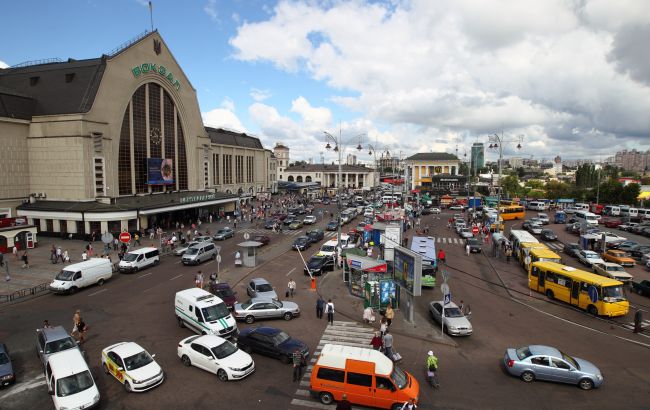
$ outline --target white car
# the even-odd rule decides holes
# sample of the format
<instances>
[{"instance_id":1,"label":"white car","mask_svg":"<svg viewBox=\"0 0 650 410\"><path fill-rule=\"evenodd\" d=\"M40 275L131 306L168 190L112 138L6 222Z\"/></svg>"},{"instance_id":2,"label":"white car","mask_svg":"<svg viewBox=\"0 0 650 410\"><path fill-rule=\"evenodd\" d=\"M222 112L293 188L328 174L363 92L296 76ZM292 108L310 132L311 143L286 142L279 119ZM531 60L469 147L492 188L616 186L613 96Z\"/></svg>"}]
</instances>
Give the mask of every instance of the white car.
<instances>
[{"instance_id":1,"label":"white car","mask_svg":"<svg viewBox=\"0 0 650 410\"><path fill-rule=\"evenodd\" d=\"M440 208L436 207L434 207L430 208L431 215L432 214L440 214L441 212Z\"/></svg>"},{"instance_id":2,"label":"white car","mask_svg":"<svg viewBox=\"0 0 650 410\"><path fill-rule=\"evenodd\" d=\"M543 225L547 225L551 222L550 221L548 214L544 213L539 213L537 214L537 218Z\"/></svg>"},{"instance_id":3,"label":"white car","mask_svg":"<svg viewBox=\"0 0 650 410\"><path fill-rule=\"evenodd\" d=\"M374 213L373 209L369 208L365 209L364 213L364 217L367 216L373 216L374 214Z\"/></svg>"},{"instance_id":4,"label":"white car","mask_svg":"<svg viewBox=\"0 0 650 410\"><path fill-rule=\"evenodd\" d=\"M177 350L178 355L184 365L189 366L193 365L209 372L216 374L219 379L224 382L230 380L239 380L251 374L255 369L254 363L251 356L247 353L241 350L235 345L227 340L215 335L204 335L202 336L192 336L180 341Z\"/></svg>"},{"instance_id":5,"label":"white car","mask_svg":"<svg viewBox=\"0 0 650 410\"><path fill-rule=\"evenodd\" d=\"M164 374L162 369L154 360L155 355L151 355L139 345L133 342L121 342L102 349L101 361L103 370L107 374L111 374L122 384L128 392L142 392L160 385L164 379Z\"/></svg>"},{"instance_id":6,"label":"white car","mask_svg":"<svg viewBox=\"0 0 650 410\"><path fill-rule=\"evenodd\" d=\"M311 215L307 215L303 220L303 224L307 225L308 224L314 224L317 220L316 216Z\"/></svg>"},{"instance_id":7,"label":"white car","mask_svg":"<svg viewBox=\"0 0 650 410\"><path fill-rule=\"evenodd\" d=\"M461 212L464 208L464 206L459 204L455 205L453 205L448 208L451 210L461 210Z\"/></svg>"},{"instance_id":8,"label":"white car","mask_svg":"<svg viewBox=\"0 0 650 410\"><path fill-rule=\"evenodd\" d=\"M467 239L474 237L474 236L471 229L469 228L462 228L459 234L462 238Z\"/></svg>"},{"instance_id":9,"label":"white car","mask_svg":"<svg viewBox=\"0 0 650 410\"><path fill-rule=\"evenodd\" d=\"M577 255L580 262L587 266L591 267L595 263L605 263L603 259L599 255L599 254L593 251L587 250L580 250Z\"/></svg>"}]
</instances>

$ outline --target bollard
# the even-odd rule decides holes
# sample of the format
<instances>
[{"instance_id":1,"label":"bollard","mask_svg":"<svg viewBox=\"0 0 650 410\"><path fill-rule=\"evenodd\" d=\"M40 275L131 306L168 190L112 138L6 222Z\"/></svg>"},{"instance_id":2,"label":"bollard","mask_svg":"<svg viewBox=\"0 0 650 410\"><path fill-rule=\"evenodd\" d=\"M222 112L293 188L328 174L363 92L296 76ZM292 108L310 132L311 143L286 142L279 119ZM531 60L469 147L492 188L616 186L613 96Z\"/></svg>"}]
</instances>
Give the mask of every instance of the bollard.
<instances>
[{"instance_id":1,"label":"bollard","mask_svg":"<svg viewBox=\"0 0 650 410\"><path fill-rule=\"evenodd\" d=\"M316 279L312 277L311 280L311 285L310 289L311 291L315 291L316 289Z\"/></svg>"}]
</instances>

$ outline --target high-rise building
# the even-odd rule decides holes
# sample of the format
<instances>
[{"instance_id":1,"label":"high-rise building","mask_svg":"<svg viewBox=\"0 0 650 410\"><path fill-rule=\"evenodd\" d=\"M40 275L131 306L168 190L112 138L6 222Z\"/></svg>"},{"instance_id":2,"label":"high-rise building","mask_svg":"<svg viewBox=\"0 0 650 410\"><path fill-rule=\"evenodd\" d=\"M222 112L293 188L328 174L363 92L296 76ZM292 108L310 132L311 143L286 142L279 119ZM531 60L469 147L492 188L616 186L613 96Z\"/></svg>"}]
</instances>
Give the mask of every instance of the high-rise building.
<instances>
[{"instance_id":1,"label":"high-rise building","mask_svg":"<svg viewBox=\"0 0 650 410\"><path fill-rule=\"evenodd\" d=\"M471 148L471 155L470 168L472 173L475 174L479 170L485 166L484 144L479 142L474 142Z\"/></svg>"},{"instance_id":2,"label":"high-rise building","mask_svg":"<svg viewBox=\"0 0 650 410\"><path fill-rule=\"evenodd\" d=\"M620 151L615 154L614 159L614 164L622 168L626 171L633 171L642 172L648 169L650 165L648 161L650 156L650 150L644 152L633 149L629 151L627 150Z\"/></svg>"}]
</instances>

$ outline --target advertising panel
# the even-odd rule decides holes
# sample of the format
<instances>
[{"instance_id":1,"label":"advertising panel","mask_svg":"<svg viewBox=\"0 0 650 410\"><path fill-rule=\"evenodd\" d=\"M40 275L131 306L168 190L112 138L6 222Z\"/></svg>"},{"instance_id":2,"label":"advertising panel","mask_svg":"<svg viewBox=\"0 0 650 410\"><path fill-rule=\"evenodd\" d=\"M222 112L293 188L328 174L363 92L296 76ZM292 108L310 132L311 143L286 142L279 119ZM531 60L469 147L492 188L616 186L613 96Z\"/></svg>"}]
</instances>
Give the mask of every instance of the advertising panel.
<instances>
[{"instance_id":1,"label":"advertising panel","mask_svg":"<svg viewBox=\"0 0 650 410\"><path fill-rule=\"evenodd\" d=\"M173 159L153 158L147 158L147 184L152 185L170 185L174 184L173 167Z\"/></svg>"},{"instance_id":2,"label":"advertising panel","mask_svg":"<svg viewBox=\"0 0 650 410\"><path fill-rule=\"evenodd\" d=\"M400 246L394 247L394 279L397 284L404 288L406 292L414 296L421 296L422 261L422 256L418 254Z\"/></svg>"}]
</instances>

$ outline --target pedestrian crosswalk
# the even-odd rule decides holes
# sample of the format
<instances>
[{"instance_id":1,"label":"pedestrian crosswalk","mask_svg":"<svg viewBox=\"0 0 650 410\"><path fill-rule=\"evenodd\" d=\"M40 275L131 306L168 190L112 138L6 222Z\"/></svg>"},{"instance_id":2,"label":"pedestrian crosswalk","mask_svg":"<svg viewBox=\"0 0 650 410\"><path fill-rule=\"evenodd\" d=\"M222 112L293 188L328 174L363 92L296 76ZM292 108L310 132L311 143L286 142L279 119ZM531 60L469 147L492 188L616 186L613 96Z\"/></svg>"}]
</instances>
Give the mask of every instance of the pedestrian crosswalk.
<instances>
[{"instance_id":1,"label":"pedestrian crosswalk","mask_svg":"<svg viewBox=\"0 0 650 410\"><path fill-rule=\"evenodd\" d=\"M547 242L545 243L549 248L560 251L563 250L563 244L555 242Z\"/></svg>"},{"instance_id":2,"label":"pedestrian crosswalk","mask_svg":"<svg viewBox=\"0 0 650 410\"><path fill-rule=\"evenodd\" d=\"M646 330L650 329L650 320L646 319L647 320L643 320L641 324L641 328L644 330ZM634 330L634 322L632 321L630 322L629 322L622 324L622 326L630 330Z\"/></svg>"},{"instance_id":3,"label":"pedestrian crosswalk","mask_svg":"<svg viewBox=\"0 0 650 410\"><path fill-rule=\"evenodd\" d=\"M336 344L364 348L371 348L370 343L375 329L367 327L355 322L343 321L334 321L332 325L328 325L311 357L310 362L306 369L305 373L300 381L300 385L291 401L291 409L305 408L316 409L331 410L333 406L320 403L316 398L311 397L309 391L311 372L320 352L325 344ZM352 406L352 408L358 410L365 409L365 407Z\"/></svg>"},{"instance_id":4,"label":"pedestrian crosswalk","mask_svg":"<svg viewBox=\"0 0 650 410\"><path fill-rule=\"evenodd\" d=\"M252 235L266 235L270 236L274 235L297 236L304 235L306 231L310 229L310 228L305 229L291 230L278 231L274 233L272 230L251 228L246 228L242 229L238 229L237 232L240 233L248 233ZM337 231L325 231L323 235L327 238L331 238L337 235Z\"/></svg>"}]
</instances>

